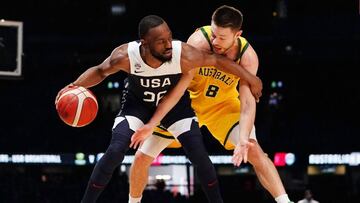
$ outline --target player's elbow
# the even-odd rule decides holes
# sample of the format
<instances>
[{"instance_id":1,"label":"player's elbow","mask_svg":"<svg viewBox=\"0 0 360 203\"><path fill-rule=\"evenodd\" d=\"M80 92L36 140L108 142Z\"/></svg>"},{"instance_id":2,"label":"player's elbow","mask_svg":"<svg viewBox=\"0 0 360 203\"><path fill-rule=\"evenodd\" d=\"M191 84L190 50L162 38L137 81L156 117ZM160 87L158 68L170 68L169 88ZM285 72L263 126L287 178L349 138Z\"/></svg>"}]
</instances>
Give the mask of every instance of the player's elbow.
<instances>
[{"instance_id":1,"label":"player's elbow","mask_svg":"<svg viewBox=\"0 0 360 203\"><path fill-rule=\"evenodd\" d=\"M199 57L200 60L197 61L200 61L199 66L213 66L217 67L222 68L223 65L222 64L221 57L223 56L212 53L208 53L202 52L202 57Z\"/></svg>"},{"instance_id":2,"label":"player's elbow","mask_svg":"<svg viewBox=\"0 0 360 203\"><path fill-rule=\"evenodd\" d=\"M109 74L107 74L103 67L100 65L93 67L94 69L94 71L98 77L102 79L106 78Z\"/></svg>"}]
</instances>

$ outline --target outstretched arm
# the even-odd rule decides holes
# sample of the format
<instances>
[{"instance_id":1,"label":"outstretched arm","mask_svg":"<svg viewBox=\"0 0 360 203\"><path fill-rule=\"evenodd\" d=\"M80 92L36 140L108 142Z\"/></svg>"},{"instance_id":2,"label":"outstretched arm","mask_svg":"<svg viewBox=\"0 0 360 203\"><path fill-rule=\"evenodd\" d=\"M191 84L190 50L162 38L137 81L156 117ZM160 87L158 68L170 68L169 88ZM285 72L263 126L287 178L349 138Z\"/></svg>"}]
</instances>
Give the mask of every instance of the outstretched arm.
<instances>
[{"instance_id":1,"label":"outstretched arm","mask_svg":"<svg viewBox=\"0 0 360 203\"><path fill-rule=\"evenodd\" d=\"M110 56L105 59L102 63L96 66L91 67L79 76L76 80L65 87L61 90L59 92L56 98L55 104L59 96L67 87L72 86L82 86L88 88L94 86L98 84L102 81L108 76L122 70L128 73L130 68L127 51L127 43L114 49Z\"/></svg>"},{"instance_id":2,"label":"outstretched arm","mask_svg":"<svg viewBox=\"0 0 360 203\"><path fill-rule=\"evenodd\" d=\"M98 84L102 81L108 76L117 72L121 70L128 72L130 67L128 58L127 49L127 44L125 44L114 49L110 56L103 61L102 63L96 66L92 67L88 69L82 74L73 82L73 85L86 87L86 88L94 86Z\"/></svg>"},{"instance_id":3,"label":"outstretched arm","mask_svg":"<svg viewBox=\"0 0 360 203\"><path fill-rule=\"evenodd\" d=\"M247 82L240 79L239 92L241 105L239 125L240 133L239 131L240 141L236 146L234 152L232 161L235 166L239 166L243 160L246 164L248 157L247 159L248 150L253 144L249 140L250 133L254 126L255 117L256 111L256 103L255 99L251 93L249 86ZM247 70L253 74L256 75L258 68L258 58L255 52L250 45L242 57L241 61L241 65Z\"/></svg>"},{"instance_id":4,"label":"outstretched arm","mask_svg":"<svg viewBox=\"0 0 360 203\"><path fill-rule=\"evenodd\" d=\"M142 127L137 130L132 136L131 141L130 147L136 148L141 145L146 138L151 135L154 129L171 109L176 105L183 95L190 83L194 75L194 70L189 70L191 71L184 72L182 76L179 81L174 88L167 93L160 101L157 107L155 112L150 120Z\"/></svg>"},{"instance_id":5,"label":"outstretched arm","mask_svg":"<svg viewBox=\"0 0 360 203\"><path fill-rule=\"evenodd\" d=\"M260 79L246 70L240 65L225 57L217 54L210 53L197 49L190 45L183 43L182 56L183 56L181 62L183 67L194 68L204 66L214 66L218 68L223 71L239 76L243 80L247 81L250 85L251 90L257 101L261 95L262 87L262 83Z\"/></svg>"}]
</instances>

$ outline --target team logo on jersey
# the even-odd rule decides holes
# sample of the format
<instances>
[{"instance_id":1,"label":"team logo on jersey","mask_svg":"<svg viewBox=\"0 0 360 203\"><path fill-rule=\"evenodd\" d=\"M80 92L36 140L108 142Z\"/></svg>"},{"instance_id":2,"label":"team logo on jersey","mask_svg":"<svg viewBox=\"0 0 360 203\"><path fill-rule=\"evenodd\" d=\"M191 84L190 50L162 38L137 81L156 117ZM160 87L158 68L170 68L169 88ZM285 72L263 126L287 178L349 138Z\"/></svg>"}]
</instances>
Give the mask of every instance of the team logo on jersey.
<instances>
[{"instance_id":1,"label":"team logo on jersey","mask_svg":"<svg viewBox=\"0 0 360 203\"><path fill-rule=\"evenodd\" d=\"M220 71L213 67L201 67L199 70L198 74L202 76L212 77L213 78L217 80L219 80L226 84L226 85L230 85L235 81L233 77L229 76L225 73Z\"/></svg>"},{"instance_id":2,"label":"team logo on jersey","mask_svg":"<svg viewBox=\"0 0 360 203\"><path fill-rule=\"evenodd\" d=\"M137 73L141 73L145 71L143 70L141 70L141 64L137 63L133 66L135 67L135 71L133 72Z\"/></svg>"},{"instance_id":3,"label":"team logo on jersey","mask_svg":"<svg viewBox=\"0 0 360 203\"><path fill-rule=\"evenodd\" d=\"M137 63L134 65L136 69L140 69L141 68L141 64Z\"/></svg>"},{"instance_id":4,"label":"team logo on jersey","mask_svg":"<svg viewBox=\"0 0 360 203\"><path fill-rule=\"evenodd\" d=\"M153 88L164 87L168 85L171 85L170 78L165 78L162 80L158 78L150 79L145 79L141 78L140 80L141 86L148 88L149 87Z\"/></svg>"}]
</instances>

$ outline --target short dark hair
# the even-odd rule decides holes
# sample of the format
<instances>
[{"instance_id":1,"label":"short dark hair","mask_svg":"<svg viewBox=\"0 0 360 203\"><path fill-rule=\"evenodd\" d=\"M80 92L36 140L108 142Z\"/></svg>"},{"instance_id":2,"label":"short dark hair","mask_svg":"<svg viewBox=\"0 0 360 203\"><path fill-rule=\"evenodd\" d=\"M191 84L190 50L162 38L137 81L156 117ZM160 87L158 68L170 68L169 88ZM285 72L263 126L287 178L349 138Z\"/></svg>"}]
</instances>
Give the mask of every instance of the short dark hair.
<instances>
[{"instance_id":1,"label":"short dark hair","mask_svg":"<svg viewBox=\"0 0 360 203\"><path fill-rule=\"evenodd\" d=\"M158 26L165 22L161 17L154 15L149 15L142 18L143 19L139 22L138 29L138 34L140 39L143 39L150 29Z\"/></svg>"},{"instance_id":2,"label":"short dark hair","mask_svg":"<svg viewBox=\"0 0 360 203\"><path fill-rule=\"evenodd\" d=\"M224 28L230 27L231 29L240 30L242 26L243 18L243 16L241 12L237 9L233 7L225 5L223 5L215 10L212 16L212 20L215 24L216 25L222 27L226 27Z\"/></svg>"}]
</instances>

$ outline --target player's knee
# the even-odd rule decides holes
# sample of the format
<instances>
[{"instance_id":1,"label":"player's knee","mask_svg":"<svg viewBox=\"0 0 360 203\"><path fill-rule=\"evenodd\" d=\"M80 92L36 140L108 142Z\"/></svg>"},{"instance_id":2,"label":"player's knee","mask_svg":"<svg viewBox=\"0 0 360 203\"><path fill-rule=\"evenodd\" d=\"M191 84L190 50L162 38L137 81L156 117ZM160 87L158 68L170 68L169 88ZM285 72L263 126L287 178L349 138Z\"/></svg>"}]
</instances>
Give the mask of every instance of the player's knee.
<instances>
[{"instance_id":1,"label":"player's knee","mask_svg":"<svg viewBox=\"0 0 360 203\"><path fill-rule=\"evenodd\" d=\"M135 155L135 156L134 160L133 165L141 165L141 167L149 167L153 161L154 159L154 158L145 154L140 151L137 151Z\"/></svg>"},{"instance_id":2,"label":"player's knee","mask_svg":"<svg viewBox=\"0 0 360 203\"><path fill-rule=\"evenodd\" d=\"M256 165L260 162L265 160L262 160L266 158L266 157L261 148L259 144L254 140L250 140L250 142L254 145L250 147L248 151L248 159L249 161L252 165Z\"/></svg>"},{"instance_id":3,"label":"player's knee","mask_svg":"<svg viewBox=\"0 0 360 203\"><path fill-rule=\"evenodd\" d=\"M105 155L109 157L110 160L117 161L121 161L126 153L128 149L128 147L122 144L116 143L115 143L110 144L110 145L105 153Z\"/></svg>"}]
</instances>

